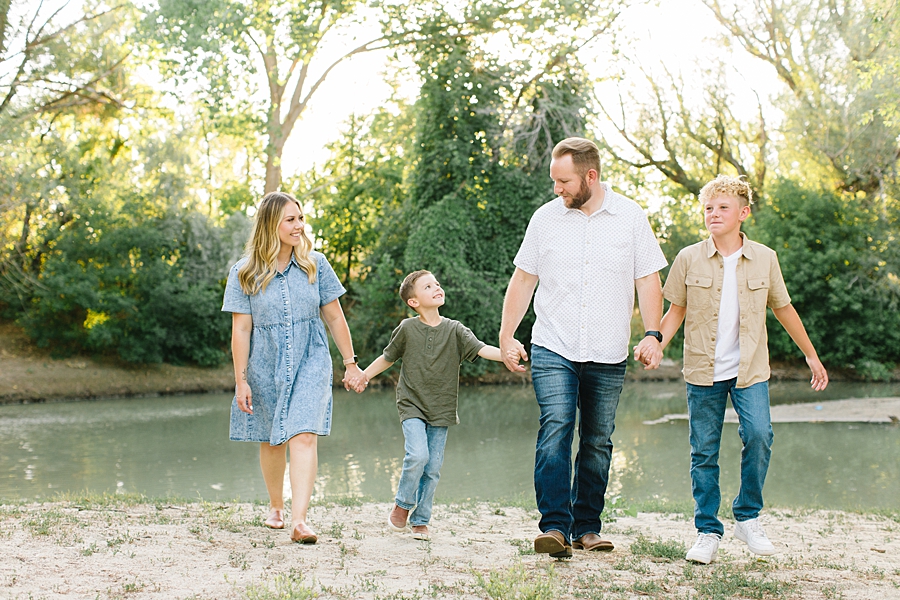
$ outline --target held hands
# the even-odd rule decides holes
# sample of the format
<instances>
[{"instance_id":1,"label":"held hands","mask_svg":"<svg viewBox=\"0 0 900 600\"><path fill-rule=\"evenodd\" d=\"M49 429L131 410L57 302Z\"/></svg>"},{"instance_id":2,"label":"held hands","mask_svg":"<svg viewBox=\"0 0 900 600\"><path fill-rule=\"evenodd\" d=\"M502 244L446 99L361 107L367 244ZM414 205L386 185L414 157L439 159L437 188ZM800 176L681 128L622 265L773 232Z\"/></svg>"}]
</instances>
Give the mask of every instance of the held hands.
<instances>
[{"instance_id":1,"label":"held hands","mask_svg":"<svg viewBox=\"0 0 900 600\"><path fill-rule=\"evenodd\" d=\"M662 347L659 341L655 337L647 336L642 339L640 343L634 347L634 359L644 364L644 369L647 370L657 369L662 359L663 355Z\"/></svg>"},{"instance_id":2,"label":"held hands","mask_svg":"<svg viewBox=\"0 0 900 600\"><path fill-rule=\"evenodd\" d=\"M354 363L347 366L342 382L346 390L352 390L358 393L364 390L369 380L357 364Z\"/></svg>"},{"instance_id":3,"label":"held hands","mask_svg":"<svg viewBox=\"0 0 900 600\"><path fill-rule=\"evenodd\" d=\"M512 337L506 340L500 339L500 345L501 357L506 367L512 372L525 372L525 366L518 361L528 361L528 356L523 345Z\"/></svg>"},{"instance_id":4,"label":"held hands","mask_svg":"<svg viewBox=\"0 0 900 600\"><path fill-rule=\"evenodd\" d=\"M249 414L253 414L252 401L252 393L249 384L245 381L241 381L236 386L236 397L238 408L243 412Z\"/></svg>"},{"instance_id":5,"label":"held hands","mask_svg":"<svg viewBox=\"0 0 900 600\"><path fill-rule=\"evenodd\" d=\"M816 391L823 391L827 386L829 381L826 370L820 360L816 357L807 357L806 361L812 372L811 387Z\"/></svg>"}]
</instances>

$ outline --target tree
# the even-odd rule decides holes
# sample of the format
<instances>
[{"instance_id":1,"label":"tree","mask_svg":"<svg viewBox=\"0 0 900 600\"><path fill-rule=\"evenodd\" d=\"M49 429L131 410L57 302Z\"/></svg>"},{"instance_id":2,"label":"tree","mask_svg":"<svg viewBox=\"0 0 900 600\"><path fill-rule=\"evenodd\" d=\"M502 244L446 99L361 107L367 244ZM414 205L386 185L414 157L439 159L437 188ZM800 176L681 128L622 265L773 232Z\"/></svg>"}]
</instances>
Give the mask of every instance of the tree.
<instances>
[{"instance_id":1,"label":"tree","mask_svg":"<svg viewBox=\"0 0 900 600\"><path fill-rule=\"evenodd\" d=\"M861 374L871 377L889 371L900 359L900 247L896 238L900 214L895 204L885 213L862 201L864 194L805 187L787 180L780 180L773 186L768 203L754 215L754 221L748 229L752 237L776 250L792 299L823 361L836 365L854 365ZM770 314L769 343L773 358L798 357L796 347Z\"/></svg>"},{"instance_id":2,"label":"tree","mask_svg":"<svg viewBox=\"0 0 900 600\"><path fill-rule=\"evenodd\" d=\"M24 8L19 19L14 18L19 3L3 0L0 4L0 122L42 113L54 113L75 108L95 108L122 104L120 74L129 52L128 45L122 43L122 24L128 22L129 8L123 4L108 8L98 2L88 2L81 17L67 23L60 23L59 16L66 4L45 12L43 1Z\"/></svg>"},{"instance_id":3,"label":"tree","mask_svg":"<svg viewBox=\"0 0 900 600\"><path fill-rule=\"evenodd\" d=\"M896 81L889 68L878 70L874 65L896 65L897 48L900 43L900 8L895 1L871 0L816 0L812 2L740 2L703 0L731 37L749 53L771 65L788 90L788 95L781 100L788 118L784 132L788 140L787 146L802 145L813 160L828 168L839 189L846 191L880 192L895 175L900 157L900 122L888 120L880 102L886 97L896 98Z\"/></svg>"}]
</instances>

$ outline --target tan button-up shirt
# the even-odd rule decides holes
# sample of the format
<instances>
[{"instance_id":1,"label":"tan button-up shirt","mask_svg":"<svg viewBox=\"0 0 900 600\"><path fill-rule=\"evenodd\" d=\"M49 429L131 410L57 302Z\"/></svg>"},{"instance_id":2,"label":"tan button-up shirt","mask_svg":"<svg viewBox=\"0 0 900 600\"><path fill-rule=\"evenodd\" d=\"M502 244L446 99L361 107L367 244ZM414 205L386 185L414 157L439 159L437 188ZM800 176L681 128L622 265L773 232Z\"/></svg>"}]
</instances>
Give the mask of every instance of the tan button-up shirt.
<instances>
[{"instance_id":1,"label":"tan button-up shirt","mask_svg":"<svg viewBox=\"0 0 900 600\"><path fill-rule=\"evenodd\" d=\"M694 385L712 386L715 361L716 337L724 271L723 257L719 254L712 239L709 238L681 250L672 264L664 288L664 297L677 306L685 307L684 372L685 381ZM738 261L736 269L740 316L739 333L740 361L737 387L743 388L769 379L770 373L768 358L766 320L766 306L776 309L788 305L791 301L782 276L776 253L764 245L751 241L741 232L743 240L742 255Z\"/></svg>"}]
</instances>

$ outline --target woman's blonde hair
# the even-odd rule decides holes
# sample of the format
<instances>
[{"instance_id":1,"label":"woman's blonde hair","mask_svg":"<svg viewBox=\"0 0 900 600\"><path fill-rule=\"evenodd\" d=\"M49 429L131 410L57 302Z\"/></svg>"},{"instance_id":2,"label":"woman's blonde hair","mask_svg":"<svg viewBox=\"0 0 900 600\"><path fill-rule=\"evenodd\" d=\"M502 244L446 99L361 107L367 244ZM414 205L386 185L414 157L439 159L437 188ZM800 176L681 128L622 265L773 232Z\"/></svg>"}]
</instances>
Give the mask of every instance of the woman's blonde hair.
<instances>
[{"instance_id":1,"label":"woman's blonde hair","mask_svg":"<svg viewBox=\"0 0 900 600\"><path fill-rule=\"evenodd\" d=\"M265 290L277 272L277 258L281 245L278 229L283 218L286 205L291 202L295 203L303 215L299 201L289 194L281 192L271 192L263 197L256 214L252 231L245 248L245 254L249 260L238 270L238 279L244 293L252 295ZM317 271L316 263L309 257L313 242L304 234L299 245L294 248L293 255L300 267L307 274L310 284L315 282Z\"/></svg>"}]
</instances>

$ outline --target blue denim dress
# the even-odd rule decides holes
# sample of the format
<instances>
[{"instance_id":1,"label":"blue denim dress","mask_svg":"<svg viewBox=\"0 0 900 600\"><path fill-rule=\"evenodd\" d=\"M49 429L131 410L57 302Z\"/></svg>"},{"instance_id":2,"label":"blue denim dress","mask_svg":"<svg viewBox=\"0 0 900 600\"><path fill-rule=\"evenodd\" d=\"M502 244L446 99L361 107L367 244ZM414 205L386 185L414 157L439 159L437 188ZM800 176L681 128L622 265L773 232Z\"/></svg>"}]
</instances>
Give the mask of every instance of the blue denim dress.
<instances>
[{"instance_id":1,"label":"blue denim dress","mask_svg":"<svg viewBox=\"0 0 900 600\"><path fill-rule=\"evenodd\" d=\"M245 294L239 285L237 273L248 258L243 258L232 267L227 282L222 311L252 315L253 320L247 377L252 392L253 414L244 413L237 407L236 395L232 404L230 424L230 439L234 441L263 442L278 446L297 434L309 432L324 436L330 433L332 410L332 365L325 327L318 310L346 292L326 258L320 253L311 251L310 256L318 265L316 281L310 285L306 274L293 259L283 273L276 274L264 291L252 296Z\"/></svg>"}]
</instances>

